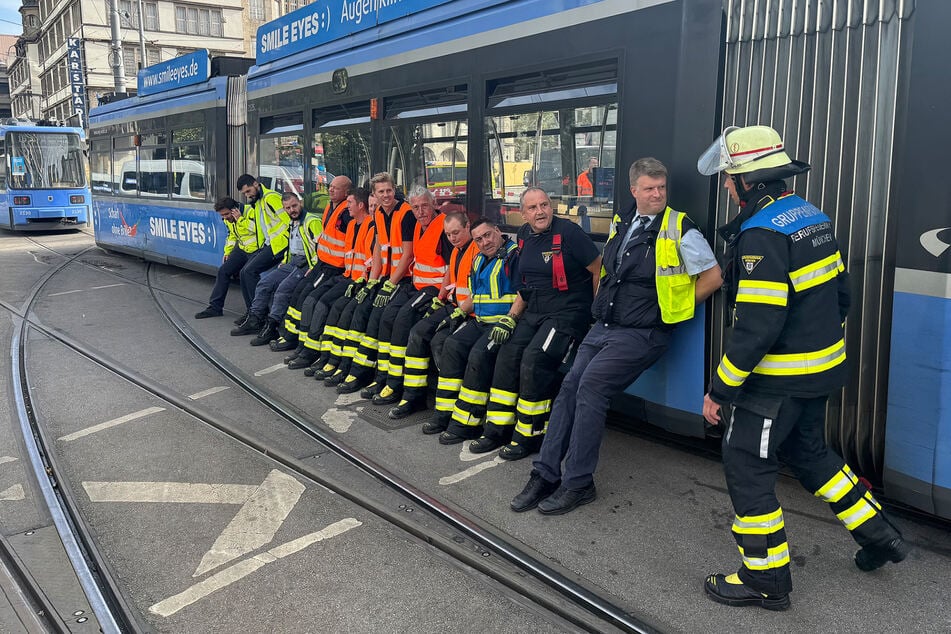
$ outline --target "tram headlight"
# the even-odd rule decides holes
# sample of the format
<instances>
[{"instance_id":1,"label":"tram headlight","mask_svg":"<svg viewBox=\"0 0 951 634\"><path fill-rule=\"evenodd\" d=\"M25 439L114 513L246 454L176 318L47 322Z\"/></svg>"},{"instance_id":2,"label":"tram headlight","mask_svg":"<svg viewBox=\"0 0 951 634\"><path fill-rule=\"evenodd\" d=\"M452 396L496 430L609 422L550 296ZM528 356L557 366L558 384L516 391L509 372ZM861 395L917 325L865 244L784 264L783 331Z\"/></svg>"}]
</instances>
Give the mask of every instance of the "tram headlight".
<instances>
[{"instance_id":1,"label":"tram headlight","mask_svg":"<svg viewBox=\"0 0 951 634\"><path fill-rule=\"evenodd\" d=\"M69 200L71 204L85 204L85 199L84 195L71 195Z\"/></svg>"},{"instance_id":2,"label":"tram headlight","mask_svg":"<svg viewBox=\"0 0 951 634\"><path fill-rule=\"evenodd\" d=\"M13 199L14 205L23 206L29 206L31 203L31 198L28 196L14 196Z\"/></svg>"}]
</instances>

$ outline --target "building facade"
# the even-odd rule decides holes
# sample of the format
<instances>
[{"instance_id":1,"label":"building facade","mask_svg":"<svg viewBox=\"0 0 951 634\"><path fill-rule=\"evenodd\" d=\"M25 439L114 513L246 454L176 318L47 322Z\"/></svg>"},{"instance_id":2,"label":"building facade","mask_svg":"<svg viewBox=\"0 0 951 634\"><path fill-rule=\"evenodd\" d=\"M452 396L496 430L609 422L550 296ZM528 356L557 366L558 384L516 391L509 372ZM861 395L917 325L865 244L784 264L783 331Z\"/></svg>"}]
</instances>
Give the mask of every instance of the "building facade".
<instances>
[{"instance_id":1,"label":"building facade","mask_svg":"<svg viewBox=\"0 0 951 634\"><path fill-rule=\"evenodd\" d=\"M37 119L48 119L72 125L85 124L85 112L97 105L100 95L116 92L110 21L110 0L22 0L23 34L17 41L9 68L12 115ZM135 94L137 69L206 47L213 56L253 56L254 36L259 25L285 12L288 1L252 0L177 1L173 0L118 0L123 65L126 93ZM140 5L145 46L144 61L140 45L139 17Z\"/></svg>"}]
</instances>

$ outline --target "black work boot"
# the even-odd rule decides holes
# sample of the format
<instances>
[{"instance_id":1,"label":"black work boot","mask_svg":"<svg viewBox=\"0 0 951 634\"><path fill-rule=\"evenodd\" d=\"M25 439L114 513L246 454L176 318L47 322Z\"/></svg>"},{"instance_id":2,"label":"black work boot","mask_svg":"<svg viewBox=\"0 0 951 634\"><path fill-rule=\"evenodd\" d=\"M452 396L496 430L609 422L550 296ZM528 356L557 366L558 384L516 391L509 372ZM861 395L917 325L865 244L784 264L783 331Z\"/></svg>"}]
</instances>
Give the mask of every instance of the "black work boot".
<instances>
[{"instance_id":1,"label":"black work boot","mask_svg":"<svg viewBox=\"0 0 951 634\"><path fill-rule=\"evenodd\" d=\"M910 550L909 545L899 536L884 544L863 547L855 555L854 560L856 565L860 570L868 572L878 569L889 562L898 563L906 558Z\"/></svg>"},{"instance_id":2,"label":"black work boot","mask_svg":"<svg viewBox=\"0 0 951 634\"><path fill-rule=\"evenodd\" d=\"M263 319L253 314L249 314L248 317L235 328L230 331L230 336L238 336L258 333L263 328Z\"/></svg>"},{"instance_id":3,"label":"black work boot","mask_svg":"<svg viewBox=\"0 0 951 634\"><path fill-rule=\"evenodd\" d=\"M307 350L298 355L286 365L290 369L302 369L310 367L316 360L316 356L312 351Z\"/></svg>"},{"instance_id":4,"label":"black work boot","mask_svg":"<svg viewBox=\"0 0 951 634\"><path fill-rule=\"evenodd\" d=\"M277 339L278 336L277 323L274 319L268 318L267 322L263 326L256 337L250 341L250 345L255 346L262 346L266 345L271 341Z\"/></svg>"},{"instance_id":5,"label":"black work boot","mask_svg":"<svg viewBox=\"0 0 951 634\"><path fill-rule=\"evenodd\" d=\"M422 426L422 433L429 435L438 434L446 430L451 420L451 412L440 411L436 411L432 419L424 424Z\"/></svg>"},{"instance_id":6,"label":"black work boot","mask_svg":"<svg viewBox=\"0 0 951 634\"><path fill-rule=\"evenodd\" d=\"M295 350L298 346L298 339L297 335L289 333L283 326L277 325L277 339L270 342L269 346L272 351L278 352Z\"/></svg>"},{"instance_id":7,"label":"black work boot","mask_svg":"<svg viewBox=\"0 0 951 634\"><path fill-rule=\"evenodd\" d=\"M559 488L560 482L550 482L542 477L537 471L533 470L527 483L523 489L513 500L510 505L511 510L518 512L524 512L532 509L536 507L538 503L546 498Z\"/></svg>"},{"instance_id":8,"label":"black work boot","mask_svg":"<svg viewBox=\"0 0 951 634\"><path fill-rule=\"evenodd\" d=\"M789 594L773 595L767 595L759 592L743 584L737 574L726 575L722 574L714 574L707 577L704 584L705 592L711 600L722 604L736 607L740 606L755 605L770 610L779 611L790 608Z\"/></svg>"},{"instance_id":9,"label":"black work boot","mask_svg":"<svg viewBox=\"0 0 951 634\"><path fill-rule=\"evenodd\" d=\"M222 315L222 310L214 308L210 306L195 314L194 319L204 319L214 317L218 317Z\"/></svg>"},{"instance_id":10,"label":"black work boot","mask_svg":"<svg viewBox=\"0 0 951 634\"><path fill-rule=\"evenodd\" d=\"M233 322L236 326L240 326L248 317L249 316L249 312L247 311L244 313L233 321Z\"/></svg>"}]
</instances>

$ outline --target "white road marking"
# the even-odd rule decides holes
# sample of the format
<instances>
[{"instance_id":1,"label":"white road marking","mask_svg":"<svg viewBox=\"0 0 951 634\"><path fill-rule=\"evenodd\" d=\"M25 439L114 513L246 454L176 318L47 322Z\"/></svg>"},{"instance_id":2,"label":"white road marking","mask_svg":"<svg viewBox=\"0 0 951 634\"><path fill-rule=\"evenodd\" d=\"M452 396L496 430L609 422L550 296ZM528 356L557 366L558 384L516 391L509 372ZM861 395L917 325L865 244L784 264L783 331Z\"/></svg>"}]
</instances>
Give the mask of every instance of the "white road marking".
<instances>
[{"instance_id":1,"label":"white road marking","mask_svg":"<svg viewBox=\"0 0 951 634\"><path fill-rule=\"evenodd\" d=\"M367 400L360 396L359 392L353 392L355 393L337 395L338 396L334 404L338 406L348 406L360 401Z\"/></svg>"},{"instance_id":2,"label":"white road marking","mask_svg":"<svg viewBox=\"0 0 951 634\"><path fill-rule=\"evenodd\" d=\"M321 416L321 420L329 426L333 430L339 433L345 433L349 430L362 408L358 408L357 411L341 410L332 407Z\"/></svg>"},{"instance_id":3,"label":"white road marking","mask_svg":"<svg viewBox=\"0 0 951 634\"><path fill-rule=\"evenodd\" d=\"M25 494L22 485L16 484L3 491L0 491L0 501L16 501L25 499Z\"/></svg>"},{"instance_id":4,"label":"white road marking","mask_svg":"<svg viewBox=\"0 0 951 634\"><path fill-rule=\"evenodd\" d=\"M91 481L81 482L91 502L143 502L166 503L201 503L242 505L246 503L258 489L259 485L219 484L167 482L104 482Z\"/></svg>"},{"instance_id":5,"label":"white road marking","mask_svg":"<svg viewBox=\"0 0 951 634\"><path fill-rule=\"evenodd\" d=\"M197 583L180 593L159 602L150 607L149 611L160 616L167 617L205 597L237 581L270 563L302 550L317 542L329 539L363 524L354 518L346 518L330 525L322 530L301 537L239 562Z\"/></svg>"},{"instance_id":6,"label":"white road marking","mask_svg":"<svg viewBox=\"0 0 951 634\"><path fill-rule=\"evenodd\" d=\"M257 376L261 376L275 372L280 369L286 368L286 364L280 363L269 367L255 372L254 375Z\"/></svg>"},{"instance_id":7,"label":"white road marking","mask_svg":"<svg viewBox=\"0 0 951 634\"><path fill-rule=\"evenodd\" d=\"M477 464L465 470L458 473L440 478L439 484L445 486L457 483L483 471L503 463L505 461L497 455L494 459Z\"/></svg>"},{"instance_id":8,"label":"white road marking","mask_svg":"<svg viewBox=\"0 0 951 634\"><path fill-rule=\"evenodd\" d=\"M96 290L115 287L127 285L124 283L115 283L117 284L113 284L90 287L92 288L89 290Z\"/></svg>"},{"instance_id":9,"label":"white road marking","mask_svg":"<svg viewBox=\"0 0 951 634\"><path fill-rule=\"evenodd\" d=\"M58 296L75 293L83 292L86 290L84 289L74 289L76 290L72 290L54 293L47 295L49 297Z\"/></svg>"},{"instance_id":10,"label":"white road marking","mask_svg":"<svg viewBox=\"0 0 951 634\"><path fill-rule=\"evenodd\" d=\"M193 576L197 577L212 569L229 562L270 542L298 501L305 489L304 485L292 477L277 470L272 470L219 536L212 547L203 557Z\"/></svg>"},{"instance_id":11,"label":"white road marking","mask_svg":"<svg viewBox=\"0 0 951 634\"><path fill-rule=\"evenodd\" d=\"M177 278L192 275L192 272L184 272L186 273L181 273L168 276L171 278Z\"/></svg>"},{"instance_id":12,"label":"white road marking","mask_svg":"<svg viewBox=\"0 0 951 634\"><path fill-rule=\"evenodd\" d=\"M36 262L41 264L48 265L48 264L39 260L35 252L31 251L29 251L33 258Z\"/></svg>"},{"instance_id":13,"label":"white road marking","mask_svg":"<svg viewBox=\"0 0 951 634\"><path fill-rule=\"evenodd\" d=\"M17 459L16 457L8 456L0 456L0 464L4 464L10 462L16 461Z\"/></svg>"},{"instance_id":14,"label":"white road marking","mask_svg":"<svg viewBox=\"0 0 951 634\"><path fill-rule=\"evenodd\" d=\"M219 386L211 388L189 395L188 398L192 400L197 400L221 392L230 388L226 386Z\"/></svg>"},{"instance_id":15,"label":"white road marking","mask_svg":"<svg viewBox=\"0 0 951 634\"><path fill-rule=\"evenodd\" d=\"M158 407L151 407L108 421L60 437L59 440L68 442L127 422L155 413L163 411L166 408Z\"/></svg>"}]
</instances>

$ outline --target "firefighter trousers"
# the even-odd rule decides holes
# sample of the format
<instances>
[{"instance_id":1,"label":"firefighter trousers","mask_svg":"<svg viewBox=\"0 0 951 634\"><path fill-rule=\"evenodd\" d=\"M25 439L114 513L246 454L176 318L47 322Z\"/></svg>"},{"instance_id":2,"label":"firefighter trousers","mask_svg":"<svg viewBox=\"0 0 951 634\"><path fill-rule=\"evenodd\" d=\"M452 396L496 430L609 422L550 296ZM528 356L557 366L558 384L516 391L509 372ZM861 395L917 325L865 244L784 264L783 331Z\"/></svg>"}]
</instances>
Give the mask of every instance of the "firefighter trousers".
<instances>
[{"instance_id":1,"label":"firefighter trousers","mask_svg":"<svg viewBox=\"0 0 951 634\"><path fill-rule=\"evenodd\" d=\"M409 301L411 292L415 291L410 281L402 281L393 293L386 305L382 307L371 307L364 333L352 362L350 371L350 375L363 379L370 377L377 367L387 372L389 365L389 352L391 331L401 307Z\"/></svg>"},{"instance_id":2,"label":"firefighter trousers","mask_svg":"<svg viewBox=\"0 0 951 634\"><path fill-rule=\"evenodd\" d=\"M338 369L348 374L353 365L366 330L373 307L372 303L375 293L371 292L361 304L354 298L341 297L338 301L343 304L339 318L333 328L329 363L336 365ZM326 335L330 324L329 319L324 331Z\"/></svg>"},{"instance_id":3,"label":"firefighter trousers","mask_svg":"<svg viewBox=\"0 0 951 634\"><path fill-rule=\"evenodd\" d=\"M334 276L312 289L303 302L300 321L301 331L299 336L302 347L301 354L305 359L316 359L319 355L321 348L320 340L333 303L339 298L343 296L350 283L350 279L340 276Z\"/></svg>"},{"instance_id":4,"label":"firefighter trousers","mask_svg":"<svg viewBox=\"0 0 951 634\"><path fill-rule=\"evenodd\" d=\"M881 506L841 457L827 447L824 438L826 397L804 398L758 395L741 393L728 414L729 424L722 442L722 457L728 489L736 514L732 529L742 560L738 573L740 580L754 590L767 594L785 594L791 591L790 554L785 534L783 512L774 492L780 459L791 468L804 488L827 503L858 544L862 546L885 544L900 535L883 514Z\"/></svg>"},{"instance_id":5,"label":"firefighter trousers","mask_svg":"<svg viewBox=\"0 0 951 634\"><path fill-rule=\"evenodd\" d=\"M481 323L477 320L468 320L464 327L451 336L444 346L440 369L440 386L445 375L463 379L458 384L458 393L451 408L451 419L447 431L465 438L477 438L482 434L493 373L499 352L503 347L490 340L489 335L493 326ZM442 396L447 399L443 404L448 405L448 390L441 393L437 389L437 396ZM465 349L460 349L460 344L469 344ZM464 370L461 374L458 370L460 364ZM447 368L444 375L443 366Z\"/></svg>"},{"instance_id":6,"label":"firefighter trousers","mask_svg":"<svg viewBox=\"0 0 951 634\"><path fill-rule=\"evenodd\" d=\"M387 344L383 344L381 338L381 346L385 346L388 350L388 357L385 370L382 348L378 360L375 382L388 385L395 390L401 386L404 372L404 362L410 333L413 327L423 319L426 312L429 308L432 298L438 294L438 288L429 286L420 290L412 289L409 298L398 311L392 323Z\"/></svg>"},{"instance_id":7,"label":"firefighter trousers","mask_svg":"<svg viewBox=\"0 0 951 634\"><path fill-rule=\"evenodd\" d=\"M486 350L491 327L480 323L474 319L469 319L446 336L447 329L441 330L434 335L434 346L437 338L442 339L438 368L439 372L437 383L435 406L435 420L442 425L448 425L452 417L453 411L469 366L470 353L479 356L475 349ZM492 365L490 360L487 372L486 387L491 383L491 371Z\"/></svg>"},{"instance_id":8,"label":"firefighter trousers","mask_svg":"<svg viewBox=\"0 0 951 634\"><path fill-rule=\"evenodd\" d=\"M387 385L396 392L401 386L403 399L412 402L422 402L426 397L431 360L433 356L433 344L439 323L449 315L449 310L445 306L419 321L411 328L408 338L404 360L403 376L397 376L391 370L386 381ZM443 334L446 328L438 334Z\"/></svg>"},{"instance_id":9,"label":"firefighter trousers","mask_svg":"<svg viewBox=\"0 0 951 634\"><path fill-rule=\"evenodd\" d=\"M306 298L316 289L334 281L342 273L342 269L321 264L310 269L298 283L294 289L284 322L285 331L293 335L299 335L306 331L306 321L302 321L302 314Z\"/></svg>"},{"instance_id":10,"label":"firefighter trousers","mask_svg":"<svg viewBox=\"0 0 951 634\"><path fill-rule=\"evenodd\" d=\"M538 451L548 424L552 400L556 396L562 377L560 367L570 352L578 332L578 327L558 316L542 316L526 313L518 323L512 335L499 351L491 386L486 420L485 435L506 442L511 441L525 446L531 451Z\"/></svg>"}]
</instances>

